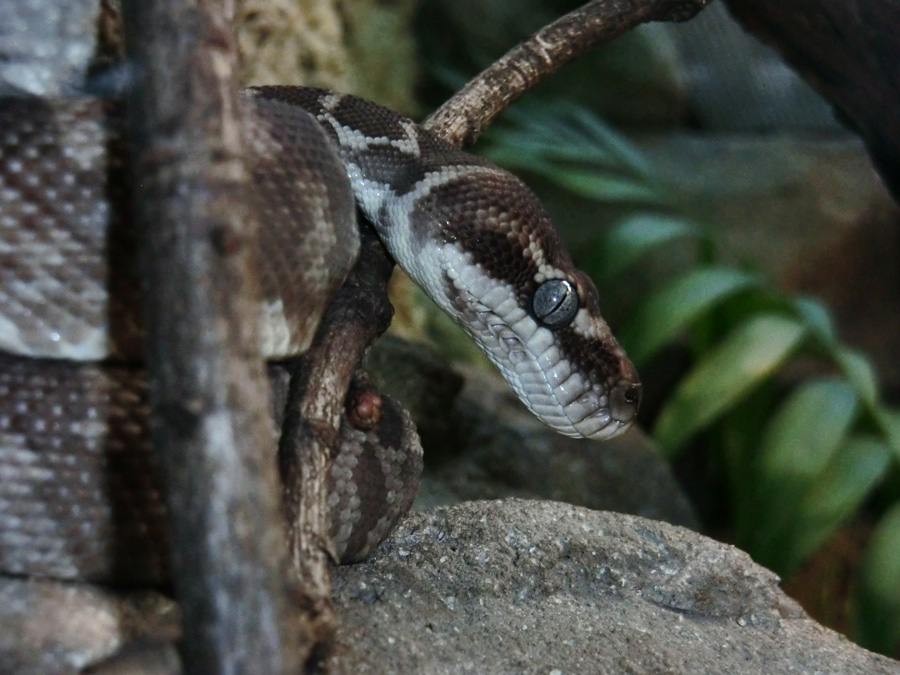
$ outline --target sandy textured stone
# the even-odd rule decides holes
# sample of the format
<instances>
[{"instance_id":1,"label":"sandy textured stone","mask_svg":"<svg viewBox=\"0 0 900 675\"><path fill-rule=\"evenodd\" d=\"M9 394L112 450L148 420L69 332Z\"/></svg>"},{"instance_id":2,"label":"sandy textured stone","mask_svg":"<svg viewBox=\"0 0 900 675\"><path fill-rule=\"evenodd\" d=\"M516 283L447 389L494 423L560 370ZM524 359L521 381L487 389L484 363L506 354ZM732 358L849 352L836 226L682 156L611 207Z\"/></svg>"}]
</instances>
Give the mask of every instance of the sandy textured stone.
<instances>
[{"instance_id":1,"label":"sandy textured stone","mask_svg":"<svg viewBox=\"0 0 900 675\"><path fill-rule=\"evenodd\" d=\"M180 635L180 613L175 602L154 591L118 592L98 586L35 579L30 580L0 576L0 672L4 675L65 675L79 673L86 667L107 668L90 672L111 674L117 672L147 675L172 675L180 670L173 644ZM116 670L125 659L132 665L132 670Z\"/></svg>"},{"instance_id":2,"label":"sandy textured stone","mask_svg":"<svg viewBox=\"0 0 900 675\"><path fill-rule=\"evenodd\" d=\"M446 361L425 346L388 336L379 340L370 354L369 366L380 389L401 401L410 411L422 438L426 467L415 508L421 509L475 499L518 497L556 500L603 510L619 511L695 528L699 527L691 506L651 439L636 427L622 437L603 442L569 438L556 433L531 415L494 369L450 368Z\"/></svg>"},{"instance_id":3,"label":"sandy textured stone","mask_svg":"<svg viewBox=\"0 0 900 675\"><path fill-rule=\"evenodd\" d=\"M474 502L412 515L368 563L339 568L334 577L336 605L342 623L336 652L329 664L335 673L632 673L739 674L817 673L875 675L900 674L900 664L869 652L817 624L778 589L776 575L754 564L745 553L681 528L631 516L593 511L559 503L507 500L494 502Z\"/></svg>"}]
</instances>

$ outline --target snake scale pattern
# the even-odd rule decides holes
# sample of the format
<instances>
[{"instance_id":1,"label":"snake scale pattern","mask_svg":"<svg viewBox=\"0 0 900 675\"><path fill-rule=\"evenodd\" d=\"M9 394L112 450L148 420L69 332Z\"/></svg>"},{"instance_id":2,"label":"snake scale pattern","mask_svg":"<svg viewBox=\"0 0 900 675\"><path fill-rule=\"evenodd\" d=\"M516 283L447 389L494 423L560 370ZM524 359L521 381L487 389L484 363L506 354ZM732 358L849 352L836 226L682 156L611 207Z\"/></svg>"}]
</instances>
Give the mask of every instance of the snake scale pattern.
<instances>
[{"instance_id":1,"label":"snake scale pattern","mask_svg":"<svg viewBox=\"0 0 900 675\"><path fill-rule=\"evenodd\" d=\"M544 208L520 180L485 160L454 149L403 116L357 97L301 87L262 87L244 92L247 147L263 228L259 237L263 298L259 311L263 358L282 359L304 353L329 298L350 269L358 246L355 207L365 214L398 264L462 327L497 366L522 401L541 420L565 435L603 439L623 433L634 421L641 392L637 374L600 315L593 282L575 268ZM151 544L164 538L163 507L152 473L147 437L146 385L139 364L142 352L133 238L121 214L130 189L123 180L125 155L117 106L95 100L49 101L25 98L0 100L0 571L72 579L146 581L165 577L165 555ZM343 561L367 556L411 504L421 463L421 449L407 414L389 400L384 430L358 430L345 421L332 475L333 548Z\"/></svg>"}]
</instances>

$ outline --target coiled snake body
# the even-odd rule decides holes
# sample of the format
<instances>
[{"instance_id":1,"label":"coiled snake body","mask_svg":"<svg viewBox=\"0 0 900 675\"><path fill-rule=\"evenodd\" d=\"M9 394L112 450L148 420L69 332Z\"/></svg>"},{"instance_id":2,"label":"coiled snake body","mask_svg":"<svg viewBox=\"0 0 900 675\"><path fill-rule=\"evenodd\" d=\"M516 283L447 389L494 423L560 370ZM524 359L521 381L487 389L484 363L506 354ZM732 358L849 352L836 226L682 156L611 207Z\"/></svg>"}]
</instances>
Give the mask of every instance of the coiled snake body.
<instances>
[{"instance_id":1,"label":"coiled snake body","mask_svg":"<svg viewBox=\"0 0 900 675\"><path fill-rule=\"evenodd\" d=\"M267 87L245 91L248 150L262 211L263 306L259 307L263 357L278 358L304 352L328 298L347 272L357 240L349 190L395 260L479 345L534 414L563 434L601 439L613 437L631 426L639 402L638 376L600 316L594 284L574 267L542 205L519 180L490 163L452 148L404 117L359 98L308 88ZM161 527L161 503L153 487L146 447L144 383L126 365L141 357L130 232L114 215L124 196L108 178L117 171L119 136L108 106L96 101L59 103L17 98L0 107L0 484L0 571L100 580L125 570L125 577L150 578L163 574L161 561L153 560L138 546L139 563L107 550L113 534L127 551L129 531L142 538ZM391 485L393 510L387 518L374 500L349 510L335 487L335 535L342 558L355 559L371 550L410 503L416 487L402 484L419 459L405 459L400 451L418 451L399 437L388 443L351 429L344 438L379 455L372 462L335 462L354 495L359 474L398 462L404 470L383 469ZM306 223L299 238L290 228L298 218ZM401 429L411 425L399 412Z\"/></svg>"}]
</instances>

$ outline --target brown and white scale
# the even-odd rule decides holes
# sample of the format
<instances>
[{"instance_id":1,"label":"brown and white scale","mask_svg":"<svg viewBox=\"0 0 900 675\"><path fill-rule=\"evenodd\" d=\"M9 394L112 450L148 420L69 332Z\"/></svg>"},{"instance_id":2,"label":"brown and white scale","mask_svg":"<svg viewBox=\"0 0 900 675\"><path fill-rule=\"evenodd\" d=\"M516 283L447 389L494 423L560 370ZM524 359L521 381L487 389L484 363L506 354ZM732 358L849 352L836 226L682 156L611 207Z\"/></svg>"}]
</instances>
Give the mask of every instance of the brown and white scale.
<instances>
[{"instance_id":1,"label":"brown and white scale","mask_svg":"<svg viewBox=\"0 0 900 675\"><path fill-rule=\"evenodd\" d=\"M334 241L357 242L355 207L366 213L394 260L477 342L532 413L562 434L598 439L615 437L632 425L641 395L637 374L600 315L594 284L574 266L543 206L521 181L487 161L450 147L405 117L356 97L300 87L265 87L246 91L247 146L261 212L260 257L265 260L260 320L263 358L282 358L305 351L328 299L353 261L324 254ZM146 550L142 539L162 537L162 503L148 467L146 386L135 363L142 356L130 232L114 217L129 188L109 179L123 155L116 107L94 100L50 102L38 99L8 99L0 108L0 571L99 580L122 574L134 581L160 578L166 564ZM400 434L389 439L348 427L334 463L331 492L334 546L342 560L360 559L373 549L412 503L422 453L406 413L392 409ZM103 549L112 532L126 527L138 533L129 558ZM301 238L294 229L298 220L307 222Z\"/></svg>"}]
</instances>

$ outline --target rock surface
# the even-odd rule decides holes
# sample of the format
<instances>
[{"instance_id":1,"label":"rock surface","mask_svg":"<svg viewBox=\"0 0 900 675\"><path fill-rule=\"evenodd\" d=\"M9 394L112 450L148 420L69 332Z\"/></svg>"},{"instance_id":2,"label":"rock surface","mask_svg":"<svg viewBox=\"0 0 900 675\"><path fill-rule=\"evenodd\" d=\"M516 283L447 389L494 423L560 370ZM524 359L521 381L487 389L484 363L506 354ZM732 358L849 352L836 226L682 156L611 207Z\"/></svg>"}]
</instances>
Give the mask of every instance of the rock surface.
<instances>
[{"instance_id":1,"label":"rock surface","mask_svg":"<svg viewBox=\"0 0 900 675\"><path fill-rule=\"evenodd\" d=\"M47 579L26 579L0 576L0 672L4 675L68 675L82 672L86 668L96 675L174 675L181 671L174 643L180 636L180 614L174 601L155 591L123 592L89 584L60 582ZM131 664L131 669L117 670L126 662Z\"/></svg>"},{"instance_id":2,"label":"rock surface","mask_svg":"<svg viewBox=\"0 0 900 675\"><path fill-rule=\"evenodd\" d=\"M546 427L530 414L492 367L489 371L470 369L455 371L425 346L388 337L382 339L374 346L369 364L380 389L392 395L409 408L422 437L426 467L415 508L421 509L476 499L519 497L556 500L596 509L629 513L697 529L699 523L689 502L651 439L636 427L620 438L604 442L567 438Z\"/></svg>"},{"instance_id":3,"label":"rock surface","mask_svg":"<svg viewBox=\"0 0 900 675\"><path fill-rule=\"evenodd\" d=\"M367 562L335 569L333 582L336 611L341 622L334 651L325 664L331 673L427 673L431 675L471 673L602 673L819 674L900 675L900 663L867 651L813 621L777 587L777 576L753 563L745 553L680 527L628 515L594 511L557 502L510 499L466 503L412 514ZM176 675L181 672L173 642L179 635L177 606L154 593L122 594L98 587L0 578L0 672L22 674L68 673Z\"/></svg>"},{"instance_id":4,"label":"rock surface","mask_svg":"<svg viewBox=\"0 0 900 675\"><path fill-rule=\"evenodd\" d=\"M342 625L335 654L328 663L334 673L625 673L766 673L899 674L900 663L869 652L817 624L777 588L777 576L753 563L745 553L678 527L631 516L593 511L560 503L514 500L474 502L412 515L367 563L339 568L334 575L335 602Z\"/></svg>"}]
</instances>

